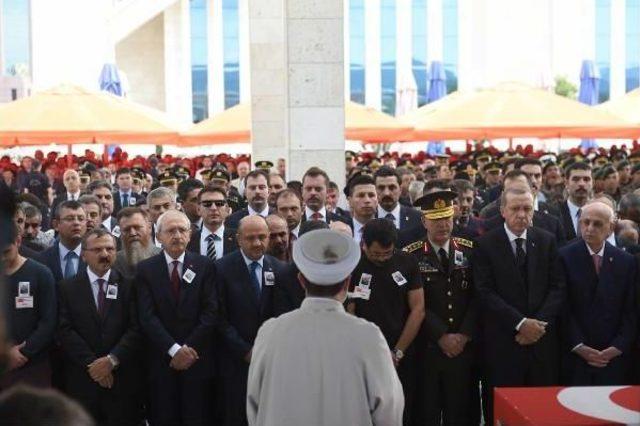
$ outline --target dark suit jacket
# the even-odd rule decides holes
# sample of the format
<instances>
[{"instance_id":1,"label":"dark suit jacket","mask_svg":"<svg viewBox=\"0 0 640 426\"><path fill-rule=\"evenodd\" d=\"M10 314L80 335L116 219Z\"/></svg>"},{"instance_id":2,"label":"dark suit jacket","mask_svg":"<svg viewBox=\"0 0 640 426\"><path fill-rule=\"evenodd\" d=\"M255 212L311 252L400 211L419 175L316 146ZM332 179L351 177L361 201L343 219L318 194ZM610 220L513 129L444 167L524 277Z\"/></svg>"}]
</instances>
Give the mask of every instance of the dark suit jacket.
<instances>
[{"instance_id":1,"label":"dark suit jacket","mask_svg":"<svg viewBox=\"0 0 640 426\"><path fill-rule=\"evenodd\" d=\"M186 251L184 261L183 274L189 269L196 274L191 283L181 280L180 300L177 304L171 290L170 275L164 252L143 261L138 264L135 282L141 329L149 342L148 353L150 361L150 369L168 369L170 360L168 352L175 342L180 345L186 344L196 350L200 358L188 371L199 371L203 374L211 374L212 362L212 339L218 316L218 309L215 285L216 271L214 264L209 258Z\"/></svg>"},{"instance_id":2,"label":"dark suit jacket","mask_svg":"<svg viewBox=\"0 0 640 426\"><path fill-rule=\"evenodd\" d=\"M117 286L117 299L105 299L105 313L103 317L99 316L88 275L86 271L68 280L63 280L59 285L59 342L65 356L65 375L66 389L73 397L79 397L83 400L99 398L103 388L91 379L87 371L87 366L98 358L111 354L117 357L120 363L113 372L114 378L113 395L135 395L131 388L140 390L141 371L140 358L142 347L142 339L137 320L131 285L120 277L112 268L108 283Z\"/></svg>"},{"instance_id":3,"label":"dark suit jacket","mask_svg":"<svg viewBox=\"0 0 640 426\"><path fill-rule=\"evenodd\" d=\"M60 241L56 241L51 247L39 253L38 257L35 259L49 268L53 274L56 283L58 283L64 278L60 263L60 254L59 247ZM80 257L77 271L78 275L86 270L86 264Z\"/></svg>"},{"instance_id":4,"label":"dark suit jacket","mask_svg":"<svg viewBox=\"0 0 640 426\"><path fill-rule=\"evenodd\" d=\"M114 204L113 217L117 216L117 213L122 209L122 205L119 190L112 193ZM141 194L131 192L129 199L129 206L135 206L139 199L143 198Z\"/></svg>"},{"instance_id":5,"label":"dark suit jacket","mask_svg":"<svg viewBox=\"0 0 640 426\"><path fill-rule=\"evenodd\" d=\"M566 243L565 232L559 219L552 215L544 213L540 211L535 211L534 213L532 222L534 227L542 229L554 235L558 247L563 247ZM503 226L504 219L500 214L489 218L484 221L485 227L488 230Z\"/></svg>"},{"instance_id":6,"label":"dark suit jacket","mask_svg":"<svg viewBox=\"0 0 640 426\"><path fill-rule=\"evenodd\" d=\"M259 328L263 322L273 316L273 309L274 287L282 280L284 265L276 259L268 255L264 255L263 268L263 278L260 296L256 293L249 276L250 271L246 264L241 250L237 250L215 262L218 274L217 283L221 314L220 329L222 347L219 353L221 362L220 369L223 375L227 374L232 375L248 366L244 360L245 356L251 349ZM264 272L273 272L275 277L275 285L265 285Z\"/></svg>"},{"instance_id":7,"label":"dark suit jacket","mask_svg":"<svg viewBox=\"0 0 640 426\"><path fill-rule=\"evenodd\" d=\"M298 273L299 271L294 262L286 264L284 268L284 279L278 282L275 288L274 299L274 316L278 316L282 314L299 308L306 295L305 290L300 283L298 279Z\"/></svg>"},{"instance_id":8,"label":"dark suit jacket","mask_svg":"<svg viewBox=\"0 0 640 426\"><path fill-rule=\"evenodd\" d=\"M568 299L567 303L565 327L565 336L569 351L581 342L600 351L613 345L624 353L629 353L637 333L637 313L635 307L635 288L637 276L637 264L633 256L606 243L599 276L595 271L595 266L584 241L579 239L560 250L560 257L566 278Z\"/></svg>"},{"instance_id":9,"label":"dark suit jacket","mask_svg":"<svg viewBox=\"0 0 640 426\"><path fill-rule=\"evenodd\" d=\"M238 229L239 225L241 219L249 215L248 208L244 208L237 211L228 216L225 221L225 226L234 229ZM269 208L269 214L275 213L273 212L275 211L271 208Z\"/></svg>"},{"instance_id":10,"label":"dark suit jacket","mask_svg":"<svg viewBox=\"0 0 640 426\"><path fill-rule=\"evenodd\" d=\"M234 229L228 228L225 226L223 237L223 256L235 251L238 247L236 239L236 235L237 231ZM187 247L187 250L196 254L200 254L200 248L201 229L196 231L192 233L190 241Z\"/></svg>"},{"instance_id":11,"label":"dark suit jacket","mask_svg":"<svg viewBox=\"0 0 640 426\"><path fill-rule=\"evenodd\" d=\"M51 217L53 217L56 209L59 204L65 201L67 201L68 197L67 196L67 192L66 188L63 187L63 188L62 192L53 199L51 206Z\"/></svg>"},{"instance_id":12,"label":"dark suit jacket","mask_svg":"<svg viewBox=\"0 0 640 426\"><path fill-rule=\"evenodd\" d=\"M565 234L565 238L568 243L577 237L576 232L574 228L573 223L569 209L566 200L564 202L558 205L561 220Z\"/></svg>"},{"instance_id":13,"label":"dark suit jacket","mask_svg":"<svg viewBox=\"0 0 640 426\"><path fill-rule=\"evenodd\" d=\"M547 365L549 369L557 369L559 364L557 320L563 305L565 294L565 286L559 261L556 242L551 234L534 227L528 228L526 245L527 261L527 285L521 277L510 242L503 227L496 227L477 240L472 263L480 310L483 317L482 326L484 342L485 360L490 371L501 371L502 378L510 376L511 371L517 376L534 358L539 362ZM516 326L525 318L534 318L548 323L546 334L536 344L523 346L515 342ZM533 358L529 351L534 351Z\"/></svg>"},{"instance_id":14,"label":"dark suit jacket","mask_svg":"<svg viewBox=\"0 0 640 426\"><path fill-rule=\"evenodd\" d=\"M408 229L418 227L422 227L421 213L416 208L400 205L400 225L399 230ZM380 211L380 207L378 207L378 214Z\"/></svg>"}]
</instances>

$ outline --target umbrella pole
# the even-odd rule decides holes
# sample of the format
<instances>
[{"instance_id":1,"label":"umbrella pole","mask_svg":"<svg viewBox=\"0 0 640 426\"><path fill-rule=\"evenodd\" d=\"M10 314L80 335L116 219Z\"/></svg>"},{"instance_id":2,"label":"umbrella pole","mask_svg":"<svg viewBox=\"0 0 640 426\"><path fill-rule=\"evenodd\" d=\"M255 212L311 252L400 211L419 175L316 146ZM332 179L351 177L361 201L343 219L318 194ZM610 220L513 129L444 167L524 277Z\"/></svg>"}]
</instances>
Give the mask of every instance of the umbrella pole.
<instances>
[{"instance_id":1,"label":"umbrella pole","mask_svg":"<svg viewBox=\"0 0 640 426\"><path fill-rule=\"evenodd\" d=\"M513 139L511 136L509 139L509 150L512 150L513 148Z\"/></svg>"},{"instance_id":2,"label":"umbrella pole","mask_svg":"<svg viewBox=\"0 0 640 426\"><path fill-rule=\"evenodd\" d=\"M108 163L109 158L108 153L108 146L107 144L103 144L103 153L102 158L103 164L106 168L106 166Z\"/></svg>"}]
</instances>

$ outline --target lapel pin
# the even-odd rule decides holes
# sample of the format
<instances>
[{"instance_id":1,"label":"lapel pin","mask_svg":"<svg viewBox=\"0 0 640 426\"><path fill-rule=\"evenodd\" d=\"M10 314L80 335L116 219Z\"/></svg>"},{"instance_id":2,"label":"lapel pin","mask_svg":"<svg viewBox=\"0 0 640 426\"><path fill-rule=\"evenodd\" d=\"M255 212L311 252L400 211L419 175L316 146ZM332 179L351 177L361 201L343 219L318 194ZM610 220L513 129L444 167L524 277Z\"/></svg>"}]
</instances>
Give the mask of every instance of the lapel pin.
<instances>
[{"instance_id":1,"label":"lapel pin","mask_svg":"<svg viewBox=\"0 0 640 426\"><path fill-rule=\"evenodd\" d=\"M613 260L612 256L611 258L610 256L609 261L612 262Z\"/></svg>"}]
</instances>

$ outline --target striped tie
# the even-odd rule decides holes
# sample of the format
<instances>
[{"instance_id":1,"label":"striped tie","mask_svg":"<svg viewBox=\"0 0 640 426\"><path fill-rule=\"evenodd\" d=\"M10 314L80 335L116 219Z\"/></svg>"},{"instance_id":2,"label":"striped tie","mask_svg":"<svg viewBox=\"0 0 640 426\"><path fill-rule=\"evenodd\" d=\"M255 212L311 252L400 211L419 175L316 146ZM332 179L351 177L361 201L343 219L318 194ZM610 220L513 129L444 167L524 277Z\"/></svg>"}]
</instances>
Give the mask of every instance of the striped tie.
<instances>
[{"instance_id":1,"label":"striped tie","mask_svg":"<svg viewBox=\"0 0 640 426\"><path fill-rule=\"evenodd\" d=\"M211 234L206 238L207 244L207 250L206 254L209 259L216 260L217 256L214 239L215 240L217 235Z\"/></svg>"}]
</instances>

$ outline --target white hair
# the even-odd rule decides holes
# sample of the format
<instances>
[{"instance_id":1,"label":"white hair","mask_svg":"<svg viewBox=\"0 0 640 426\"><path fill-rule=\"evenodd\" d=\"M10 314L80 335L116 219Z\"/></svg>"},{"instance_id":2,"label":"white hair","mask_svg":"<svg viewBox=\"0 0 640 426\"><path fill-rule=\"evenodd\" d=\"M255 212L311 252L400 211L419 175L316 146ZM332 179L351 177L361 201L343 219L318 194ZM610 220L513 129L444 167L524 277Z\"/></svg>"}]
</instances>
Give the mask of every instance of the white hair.
<instances>
[{"instance_id":1,"label":"white hair","mask_svg":"<svg viewBox=\"0 0 640 426\"><path fill-rule=\"evenodd\" d=\"M611 224L615 223L616 217L615 211L610 205L605 202L597 199L588 202L583 206L582 211L583 212L591 207L589 206L600 208L606 210L608 215L609 223Z\"/></svg>"},{"instance_id":2,"label":"white hair","mask_svg":"<svg viewBox=\"0 0 640 426\"><path fill-rule=\"evenodd\" d=\"M162 229L164 220L168 217L175 216L173 215L180 217L184 220L186 225L190 228L191 224L191 223L188 217L183 212L176 210L168 210L159 216L159 217L156 224L157 224L157 232L160 233Z\"/></svg>"},{"instance_id":3,"label":"white hair","mask_svg":"<svg viewBox=\"0 0 640 426\"><path fill-rule=\"evenodd\" d=\"M166 187L158 187L151 191L147 196L147 205L150 206L151 204L151 200L155 199L164 198L169 198L175 203L177 200L177 196L175 192L171 189Z\"/></svg>"}]
</instances>

